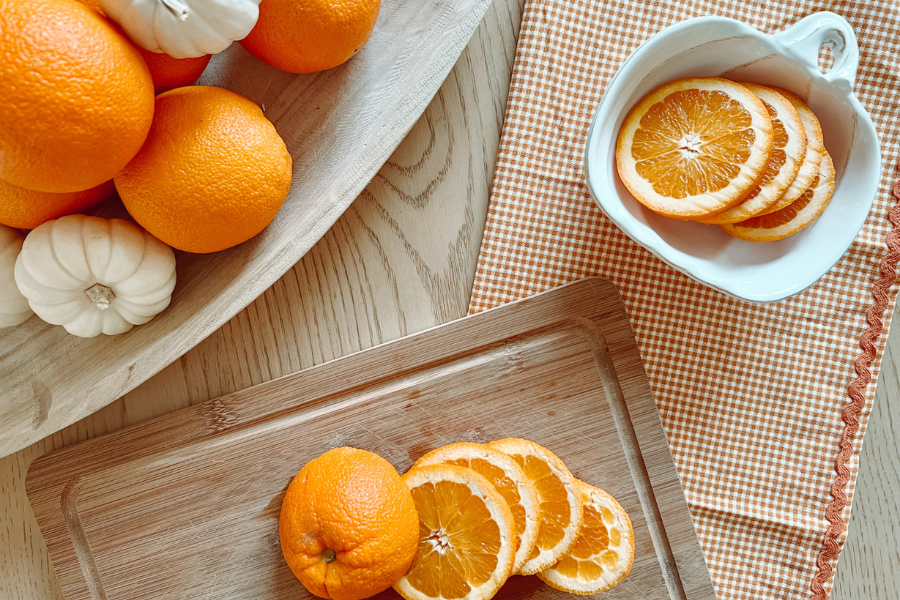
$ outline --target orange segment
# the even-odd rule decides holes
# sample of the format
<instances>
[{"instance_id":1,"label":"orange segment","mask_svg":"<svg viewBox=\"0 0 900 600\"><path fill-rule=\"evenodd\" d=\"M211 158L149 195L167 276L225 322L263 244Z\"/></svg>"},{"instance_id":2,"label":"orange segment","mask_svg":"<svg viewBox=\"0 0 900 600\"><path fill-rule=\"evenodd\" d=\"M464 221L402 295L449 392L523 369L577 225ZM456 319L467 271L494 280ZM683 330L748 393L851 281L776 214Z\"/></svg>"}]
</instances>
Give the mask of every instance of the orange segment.
<instances>
[{"instance_id":1,"label":"orange segment","mask_svg":"<svg viewBox=\"0 0 900 600\"><path fill-rule=\"evenodd\" d=\"M762 215L737 223L719 225L723 230L733 236L747 241L758 242L775 241L790 236L811 224L824 210L832 197L835 185L835 172L831 157L826 153L820 164L819 172L809 188L793 203L775 212Z\"/></svg>"},{"instance_id":2,"label":"orange segment","mask_svg":"<svg viewBox=\"0 0 900 600\"><path fill-rule=\"evenodd\" d=\"M510 455L519 464L538 492L540 503L541 521L535 546L518 573L528 575L536 573L557 561L573 544L582 521L583 513L575 485L575 479L561 460L549 450L533 442L518 438L506 438L489 443L488 447Z\"/></svg>"},{"instance_id":3,"label":"orange segment","mask_svg":"<svg viewBox=\"0 0 900 600\"><path fill-rule=\"evenodd\" d=\"M806 135L800 117L790 101L776 91L760 85L749 83L741 83L758 97L765 106L773 125L774 137L772 154L764 170L759 184L750 191L744 200L737 205L712 217L701 219L702 222L714 224L738 222L762 213L780 199L795 179L805 157L807 144Z\"/></svg>"},{"instance_id":4,"label":"orange segment","mask_svg":"<svg viewBox=\"0 0 900 600\"><path fill-rule=\"evenodd\" d=\"M538 574L539 578L556 589L582 595L599 593L608 590L625 578L630 571L634 558L634 535L632 526L627 514L618 502L604 490L579 481L577 485L584 512L584 522L574 545L556 564Z\"/></svg>"},{"instance_id":5,"label":"orange segment","mask_svg":"<svg viewBox=\"0 0 900 600\"><path fill-rule=\"evenodd\" d=\"M515 524L515 545L516 551L513 572L517 572L529 557L535 545L540 525L540 505L537 491L520 466L509 456L481 444L462 442L444 446L430 452L418 460L413 468L434 464L446 464L470 468L488 479L506 501L513 515Z\"/></svg>"},{"instance_id":6,"label":"orange segment","mask_svg":"<svg viewBox=\"0 0 900 600\"><path fill-rule=\"evenodd\" d=\"M671 82L653 91L636 105L626 117L617 141L616 164L621 180L638 201L653 211L675 218L696 219L723 211L738 203L759 182L771 153L774 140L773 125L764 104L743 86L721 78L685 78Z\"/></svg>"},{"instance_id":7,"label":"orange segment","mask_svg":"<svg viewBox=\"0 0 900 600\"><path fill-rule=\"evenodd\" d=\"M454 599L485 600L494 595L511 573L515 555L513 542L515 529L513 517L506 502L487 479L468 468L446 465L427 465L411 469L403 478L410 490L419 516L419 539L417 553L409 570L394 586L395 590L408 600Z\"/></svg>"},{"instance_id":8,"label":"orange segment","mask_svg":"<svg viewBox=\"0 0 900 600\"><path fill-rule=\"evenodd\" d=\"M767 208L762 214L778 211L798 200L803 193L813 185L813 181L819 172L820 165L826 152L823 134L820 124L815 114L797 95L780 88L771 88L786 99L787 99L798 113L808 142L801 166L795 178L780 199Z\"/></svg>"}]
</instances>

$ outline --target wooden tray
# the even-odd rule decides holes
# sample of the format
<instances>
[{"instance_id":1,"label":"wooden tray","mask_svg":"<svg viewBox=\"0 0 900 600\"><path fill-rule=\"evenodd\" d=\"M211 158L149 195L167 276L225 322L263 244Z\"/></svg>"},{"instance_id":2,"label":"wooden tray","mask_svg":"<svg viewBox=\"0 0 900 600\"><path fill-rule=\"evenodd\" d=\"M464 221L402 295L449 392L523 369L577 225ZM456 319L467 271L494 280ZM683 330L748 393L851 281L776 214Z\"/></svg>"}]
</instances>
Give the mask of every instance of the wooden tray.
<instances>
[{"instance_id":1,"label":"wooden tray","mask_svg":"<svg viewBox=\"0 0 900 600\"><path fill-rule=\"evenodd\" d=\"M490 4L489 0L384 0L374 33L364 50L343 66L318 74L297 76L279 71L253 58L238 43L214 58L201 83L226 87L259 103L285 140L294 160L294 177L290 195L273 223L259 236L235 248L210 255L177 254L178 281L171 306L151 322L120 336L79 339L34 317L22 325L0 331L0 457L10 454L88 415L137 386L200 342L264 291L297 262L335 222L385 162L427 106L465 46Z\"/></svg>"},{"instance_id":2,"label":"wooden tray","mask_svg":"<svg viewBox=\"0 0 900 600\"><path fill-rule=\"evenodd\" d=\"M603 597L611 599L670 599L714 600L715 596L624 308L611 282L589 279L165 416L37 459L27 474L27 492L66 599L116 600L205 598L261 600L311 597L288 569L280 553L277 522L285 487L303 464L328 449L346 444L378 452L403 472L427 450L458 440L486 441L507 436L527 437L554 450L579 478L612 492L633 518L637 556L630 577ZM568 598L532 577L512 577L497 597ZM381 597L398 597L390 590Z\"/></svg>"}]
</instances>

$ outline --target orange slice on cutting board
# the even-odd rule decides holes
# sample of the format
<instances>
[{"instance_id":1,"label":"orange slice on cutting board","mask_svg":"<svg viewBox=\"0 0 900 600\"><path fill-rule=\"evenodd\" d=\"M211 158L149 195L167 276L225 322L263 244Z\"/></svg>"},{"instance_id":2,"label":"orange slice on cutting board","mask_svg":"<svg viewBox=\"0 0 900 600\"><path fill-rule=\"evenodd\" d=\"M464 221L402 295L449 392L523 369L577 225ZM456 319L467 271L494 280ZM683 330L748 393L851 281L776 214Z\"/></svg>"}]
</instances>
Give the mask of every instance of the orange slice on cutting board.
<instances>
[{"instance_id":1,"label":"orange slice on cutting board","mask_svg":"<svg viewBox=\"0 0 900 600\"><path fill-rule=\"evenodd\" d=\"M515 557L515 522L507 503L492 484L483 476L468 468L440 464L412 468L403 477L412 495L419 517L419 539L417 553L409 570L393 587L406 600L433 600L444 599L487 600L497 592L511 573Z\"/></svg>"},{"instance_id":2,"label":"orange slice on cutting board","mask_svg":"<svg viewBox=\"0 0 900 600\"><path fill-rule=\"evenodd\" d=\"M776 212L788 206L800 198L813 184L813 180L819 175L820 165L826 153L823 134L819 121L811 109L795 94L780 88L771 88L788 100L796 110L803 126L807 141L807 148L800 168L794 180L778 201L760 214L764 214Z\"/></svg>"},{"instance_id":3,"label":"orange slice on cutting board","mask_svg":"<svg viewBox=\"0 0 900 600\"><path fill-rule=\"evenodd\" d=\"M627 514L620 504L607 492L578 480L577 485L581 502L584 509L584 522L574 545L555 565L537 574L541 580L558 590L581 595L601 593L615 586L628 575L634 560L635 548L633 527Z\"/></svg>"},{"instance_id":4,"label":"orange slice on cutting board","mask_svg":"<svg viewBox=\"0 0 900 600\"><path fill-rule=\"evenodd\" d=\"M719 225L724 231L737 238L753 242L763 242L779 240L798 232L812 223L825 209L833 194L835 186L835 172L831 157L826 153L821 161L819 172L809 188L793 203L775 212L758 216L738 223Z\"/></svg>"},{"instance_id":5,"label":"orange slice on cutting board","mask_svg":"<svg viewBox=\"0 0 900 600\"><path fill-rule=\"evenodd\" d=\"M576 487L576 480L562 461L548 449L531 441L519 438L505 438L486 444L491 448L509 455L518 463L537 490L540 502L541 521L535 546L518 573L522 575L532 575L554 564L574 543L583 520L583 511Z\"/></svg>"},{"instance_id":6,"label":"orange slice on cutting board","mask_svg":"<svg viewBox=\"0 0 900 600\"><path fill-rule=\"evenodd\" d=\"M513 568L514 573L518 571L530 556L535 546L541 518L538 492L523 470L513 458L508 455L481 444L466 442L461 442L444 446L427 453L414 464L413 468L436 464L446 464L469 468L482 475L490 481L507 502L513 515L515 523L515 541L516 553Z\"/></svg>"},{"instance_id":7,"label":"orange slice on cutting board","mask_svg":"<svg viewBox=\"0 0 900 600\"><path fill-rule=\"evenodd\" d=\"M803 124L797 111L789 100L774 90L763 86L751 83L740 83L761 99L766 108L773 125L774 141L772 153L758 185L754 187L743 201L735 206L710 218L700 219L701 222L712 224L739 222L762 213L769 207L779 201L795 179L803 163L806 154L807 142Z\"/></svg>"},{"instance_id":8,"label":"orange slice on cutting board","mask_svg":"<svg viewBox=\"0 0 900 600\"><path fill-rule=\"evenodd\" d=\"M620 179L638 201L651 210L669 217L683 220L705 218L724 211L741 202L760 181L772 152L774 141L773 123L763 102L745 87L721 77L680 79L661 86L642 99L627 115L618 137L616 149L616 164Z\"/></svg>"}]
</instances>

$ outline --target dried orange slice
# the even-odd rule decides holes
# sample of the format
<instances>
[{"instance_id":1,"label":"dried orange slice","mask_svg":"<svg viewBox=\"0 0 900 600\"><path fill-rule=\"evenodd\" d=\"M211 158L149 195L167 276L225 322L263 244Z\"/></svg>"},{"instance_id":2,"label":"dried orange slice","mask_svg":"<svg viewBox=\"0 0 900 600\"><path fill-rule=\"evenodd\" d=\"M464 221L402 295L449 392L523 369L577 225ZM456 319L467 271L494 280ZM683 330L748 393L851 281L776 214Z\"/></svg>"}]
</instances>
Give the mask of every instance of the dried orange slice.
<instances>
[{"instance_id":1,"label":"dried orange slice","mask_svg":"<svg viewBox=\"0 0 900 600\"><path fill-rule=\"evenodd\" d=\"M514 518L505 500L488 480L471 469L449 465L428 465L411 469L403 477L411 492L419 517L419 539L417 553L409 570L394 586L395 590L408 600L464 599L469 600L486 600L494 595L511 573L515 556L514 538L515 530Z\"/></svg>"},{"instance_id":2,"label":"dried orange slice","mask_svg":"<svg viewBox=\"0 0 900 600\"><path fill-rule=\"evenodd\" d=\"M810 224L824 211L832 196L835 186L835 172L831 157L826 153L821 161L819 172L812 184L794 203L776 212L758 216L738 223L719 225L724 231L737 238L753 242L763 242L779 240L798 232Z\"/></svg>"},{"instance_id":3,"label":"dried orange slice","mask_svg":"<svg viewBox=\"0 0 900 600\"><path fill-rule=\"evenodd\" d=\"M511 456L522 468L537 490L540 501L541 522L535 547L518 573L524 575L534 574L555 563L574 543L583 518L583 511L575 484L576 480L562 461L549 450L531 441L519 438L505 438L486 444L491 448Z\"/></svg>"},{"instance_id":4,"label":"dried orange slice","mask_svg":"<svg viewBox=\"0 0 900 600\"><path fill-rule=\"evenodd\" d=\"M771 88L790 102L797 112L803 126L807 139L807 147L802 164L794 180L778 201L760 214L774 213L788 206L800 198L813 184L814 178L818 176L821 162L826 152L823 134L820 124L815 114L797 95L780 88Z\"/></svg>"},{"instance_id":5,"label":"dried orange slice","mask_svg":"<svg viewBox=\"0 0 900 600\"><path fill-rule=\"evenodd\" d=\"M751 83L740 83L762 100L773 124L774 142L772 153L758 185L751 190L744 200L735 206L710 218L700 219L701 222L713 224L738 222L760 214L779 200L795 179L803 163L806 152L807 140L803 125L797 111L788 99L777 92L764 86Z\"/></svg>"},{"instance_id":6,"label":"dried orange slice","mask_svg":"<svg viewBox=\"0 0 900 600\"><path fill-rule=\"evenodd\" d=\"M680 79L661 86L642 99L628 114L618 136L616 151L616 165L621 180L638 201L655 212L677 219L698 219L722 212L738 203L758 184L770 157L774 141L772 122L762 101L742 86L721 77Z\"/></svg>"},{"instance_id":7,"label":"dried orange slice","mask_svg":"<svg viewBox=\"0 0 900 600\"><path fill-rule=\"evenodd\" d=\"M577 485L584 512L584 522L574 545L555 565L538 573L538 577L550 586L562 591L582 595L601 593L612 588L628 575L634 560L635 550L633 527L627 514L619 503L604 490L578 480Z\"/></svg>"},{"instance_id":8,"label":"dried orange slice","mask_svg":"<svg viewBox=\"0 0 900 600\"><path fill-rule=\"evenodd\" d=\"M517 572L527 560L535 546L540 523L540 509L538 493L533 483L529 480L521 467L510 456L481 444L466 442L447 445L429 452L418 460L412 468L435 464L446 464L470 468L488 479L507 502L513 515L515 523L515 545L516 551L513 572Z\"/></svg>"}]
</instances>

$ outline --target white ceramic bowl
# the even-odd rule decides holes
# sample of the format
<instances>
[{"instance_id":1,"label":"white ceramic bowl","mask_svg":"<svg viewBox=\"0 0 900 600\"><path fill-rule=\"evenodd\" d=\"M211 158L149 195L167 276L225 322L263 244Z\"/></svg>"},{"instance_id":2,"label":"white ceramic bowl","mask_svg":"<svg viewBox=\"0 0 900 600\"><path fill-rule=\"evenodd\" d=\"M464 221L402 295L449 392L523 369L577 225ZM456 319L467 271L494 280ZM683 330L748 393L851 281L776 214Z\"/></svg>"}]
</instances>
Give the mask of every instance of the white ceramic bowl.
<instances>
[{"instance_id":1,"label":"white ceramic bowl","mask_svg":"<svg viewBox=\"0 0 900 600\"><path fill-rule=\"evenodd\" d=\"M859 231L875 198L881 171L880 147L872 121L852 92L859 58L856 36L847 21L832 12L818 12L803 19L784 32L769 36L733 19L705 17L684 21L660 32L637 49L614 76L596 112L588 134L585 152L585 167L588 190L605 214L627 235L673 267L704 284L736 298L753 302L772 302L797 293L816 282L840 259ZM837 182L834 197L816 222L797 234L776 242L750 243L731 237L715 226L669 219L644 208L620 181L614 164L617 134L628 111L653 88L677 78L718 75L734 80L773 85L792 91L805 100L821 121L826 146L835 163ZM830 46L836 62L826 75L821 73L817 62L821 46Z\"/></svg>"}]
</instances>

